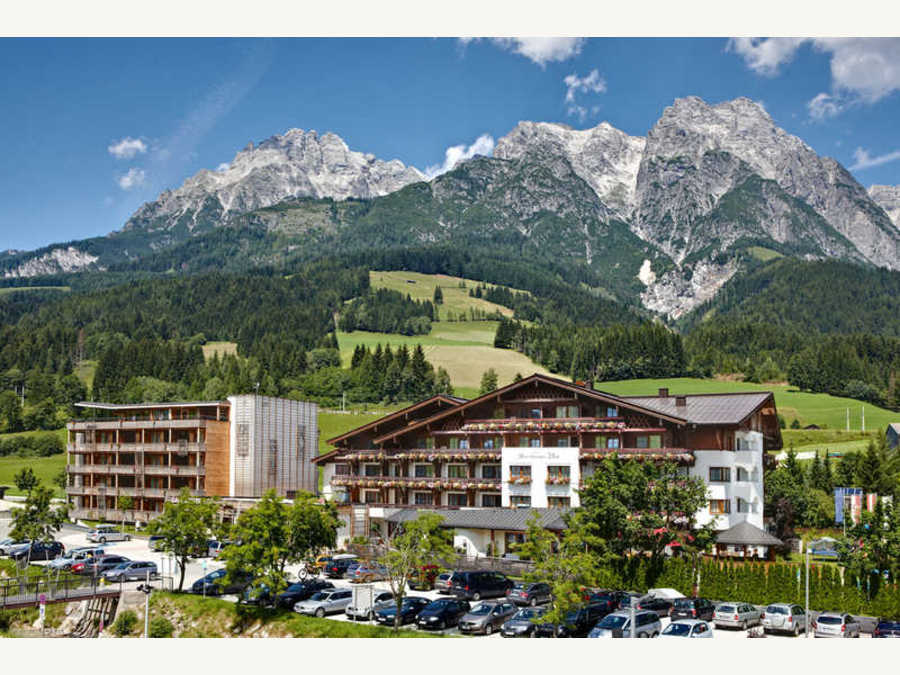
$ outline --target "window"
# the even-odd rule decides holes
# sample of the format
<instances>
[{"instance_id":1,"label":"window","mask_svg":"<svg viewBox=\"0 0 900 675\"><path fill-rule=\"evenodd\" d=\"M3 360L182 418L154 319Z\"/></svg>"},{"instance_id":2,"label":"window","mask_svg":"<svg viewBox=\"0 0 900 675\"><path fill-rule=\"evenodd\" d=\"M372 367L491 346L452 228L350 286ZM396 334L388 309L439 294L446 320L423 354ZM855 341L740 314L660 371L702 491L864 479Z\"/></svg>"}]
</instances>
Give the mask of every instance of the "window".
<instances>
[{"instance_id":1,"label":"window","mask_svg":"<svg viewBox=\"0 0 900 675\"><path fill-rule=\"evenodd\" d=\"M649 448L661 448L661 435L651 435L649 438Z\"/></svg>"},{"instance_id":2,"label":"window","mask_svg":"<svg viewBox=\"0 0 900 675\"><path fill-rule=\"evenodd\" d=\"M501 465L482 465L482 478L489 479L499 479L501 476Z\"/></svg>"},{"instance_id":3,"label":"window","mask_svg":"<svg viewBox=\"0 0 900 675\"><path fill-rule=\"evenodd\" d=\"M635 436L635 447L640 449L649 448L649 440L647 436Z\"/></svg>"},{"instance_id":4,"label":"window","mask_svg":"<svg viewBox=\"0 0 900 675\"><path fill-rule=\"evenodd\" d=\"M365 464L364 469L364 475L367 477L376 477L381 475L381 466L378 464Z\"/></svg>"},{"instance_id":5,"label":"window","mask_svg":"<svg viewBox=\"0 0 900 675\"><path fill-rule=\"evenodd\" d=\"M236 452L237 456L245 457L249 455L249 424L243 423L237 424L236 439L236 446L237 444Z\"/></svg>"},{"instance_id":6,"label":"window","mask_svg":"<svg viewBox=\"0 0 900 675\"><path fill-rule=\"evenodd\" d=\"M378 503L380 495L378 491L366 490L364 493L364 503L371 504Z\"/></svg>"},{"instance_id":7,"label":"window","mask_svg":"<svg viewBox=\"0 0 900 675\"><path fill-rule=\"evenodd\" d=\"M709 500L709 510L712 515L722 514L728 514L731 512L730 505L730 500Z\"/></svg>"},{"instance_id":8,"label":"window","mask_svg":"<svg viewBox=\"0 0 900 675\"><path fill-rule=\"evenodd\" d=\"M709 467L709 482L731 482L730 468L726 467Z\"/></svg>"},{"instance_id":9,"label":"window","mask_svg":"<svg viewBox=\"0 0 900 675\"><path fill-rule=\"evenodd\" d=\"M301 458L305 457L306 451L306 429L305 425L297 425L297 438L298 456Z\"/></svg>"},{"instance_id":10,"label":"window","mask_svg":"<svg viewBox=\"0 0 900 675\"><path fill-rule=\"evenodd\" d=\"M467 465L448 465L448 478L467 478Z\"/></svg>"},{"instance_id":11,"label":"window","mask_svg":"<svg viewBox=\"0 0 900 675\"><path fill-rule=\"evenodd\" d=\"M427 449L434 449L434 438L432 437L428 437L424 439L424 447Z\"/></svg>"},{"instance_id":12,"label":"window","mask_svg":"<svg viewBox=\"0 0 900 675\"><path fill-rule=\"evenodd\" d=\"M510 474L511 478L531 477L531 465L520 465L518 466L514 465L510 467Z\"/></svg>"},{"instance_id":13,"label":"window","mask_svg":"<svg viewBox=\"0 0 900 675\"><path fill-rule=\"evenodd\" d=\"M736 482L751 482L751 474L746 469L742 467L738 467L736 471Z\"/></svg>"},{"instance_id":14,"label":"window","mask_svg":"<svg viewBox=\"0 0 900 675\"><path fill-rule=\"evenodd\" d=\"M618 415L618 408L615 406L608 406L606 410L606 416L609 417L617 417Z\"/></svg>"},{"instance_id":15,"label":"window","mask_svg":"<svg viewBox=\"0 0 900 675\"><path fill-rule=\"evenodd\" d=\"M548 497L548 508L570 508L570 497Z\"/></svg>"},{"instance_id":16,"label":"window","mask_svg":"<svg viewBox=\"0 0 900 675\"><path fill-rule=\"evenodd\" d=\"M535 419L539 419L543 417L542 410L539 408L532 408L529 412L529 417Z\"/></svg>"},{"instance_id":17,"label":"window","mask_svg":"<svg viewBox=\"0 0 900 675\"><path fill-rule=\"evenodd\" d=\"M414 505L433 505L433 494L430 492L414 492Z\"/></svg>"},{"instance_id":18,"label":"window","mask_svg":"<svg viewBox=\"0 0 900 675\"><path fill-rule=\"evenodd\" d=\"M516 507L531 507L531 496L512 495L510 498L510 505Z\"/></svg>"},{"instance_id":19,"label":"window","mask_svg":"<svg viewBox=\"0 0 900 675\"><path fill-rule=\"evenodd\" d=\"M547 466L547 473L548 477L553 478L570 478L570 466Z\"/></svg>"},{"instance_id":20,"label":"window","mask_svg":"<svg viewBox=\"0 0 900 675\"><path fill-rule=\"evenodd\" d=\"M607 437L607 448L616 449L620 447L620 439L617 437Z\"/></svg>"},{"instance_id":21,"label":"window","mask_svg":"<svg viewBox=\"0 0 900 675\"><path fill-rule=\"evenodd\" d=\"M579 416L579 406L557 406L556 409L556 414L555 412L557 418L575 418Z\"/></svg>"},{"instance_id":22,"label":"window","mask_svg":"<svg viewBox=\"0 0 900 675\"><path fill-rule=\"evenodd\" d=\"M541 447L541 445L540 438L530 438L529 441L529 447Z\"/></svg>"},{"instance_id":23,"label":"window","mask_svg":"<svg viewBox=\"0 0 900 675\"><path fill-rule=\"evenodd\" d=\"M481 502L482 507L501 507L501 494L482 494Z\"/></svg>"},{"instance_id":24,"label":"window","mask_svg":"<svg viewBox=\"0 0 900 675\"><path fill-rule=\"evenodd\" d=\"M494 447L494 439L490 437L483 439L483 448L488 449L493 449Z\"/></svg>"},{"instance_id":25,"label":"window","mask_svg":"<svg viewBox=\"0 0 900 675\"><path fill-rule=\"evenodd\" d=\"M460 445L459 446L460 440L460 439L455 437L451 437L450 439L449 437L449 448L452 449L459 449Z\"/></svg>"},{"instance_id":26,"label":"window","mask_svg":"<svg viewBox=\"0 0 900 675\"><path fill-rule=\"evenodd\" d=\"M448 493L447 498L447 502L448 506L467 506L467 495L464 493Z\"/></svg>"},{"instance_id":27,"label":"window","mask_svg":"<svg viewBox=\"0 0 900 675\"><path fill-rule=\"evenodd\" d=\"M755 513L754 505L750 502L739 497L737 499L737 513Z\"/></svg>"},{"instance_id":28,"label":"window","mask_svg":"<svg viewBox=\"0 0 900 675\"><path fill-rule=\"evenodd\" d=\"M517 545L524 544L525 540L525 535L521 533L506 532L505 537L505 552L512 552Z\"/></svg>"},{"instance_id":29,"label":"window","mask_svg":"<svg viewBox=\"0 0 900 675\"><path fill-rule=\"evenodd\" d=\"M469 449L469 440L467 439L460 439L459 444L459 448L462 449Z\"/></svg>"},{"instance_id":30,"label":"window","mask_svg":"<svg viewBox=\"0 0 900 675\"><path fill-rule=\"evenodd\" d=\"M570 438L567 436L557 437L557 441L556 443L557 447L570 447Z\"/></svg>"},{"instance_id":31,"label":"window","mask_svg":"<svg viewBox=\"0 0 900 675\"><path fill-rule=\"evenodd\" d=\"M414 468L414 476L417 478L425 478L434 477L435 473L433 464L416 464Z\"/></svg>"},{"instance_id":32,"label":"window","mask_svg":"<svg viewBox=\"0 0 900 675\"><path fill-rule=\"evenodd\" d=\"M522 447L528 447L529 445L529 440L528 438L524 436L520 436L519 439L519 446Z\"/></svg>"}]
</instances>

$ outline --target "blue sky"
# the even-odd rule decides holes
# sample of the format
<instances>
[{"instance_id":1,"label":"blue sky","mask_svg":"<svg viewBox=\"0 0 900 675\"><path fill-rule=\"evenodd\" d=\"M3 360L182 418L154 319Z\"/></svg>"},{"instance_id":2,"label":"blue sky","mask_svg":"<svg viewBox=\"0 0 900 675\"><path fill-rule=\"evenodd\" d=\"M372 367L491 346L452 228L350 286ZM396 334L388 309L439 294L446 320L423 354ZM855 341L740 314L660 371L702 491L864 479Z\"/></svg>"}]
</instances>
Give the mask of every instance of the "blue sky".
<instances>
[{"instance_id":1,"label":"blue sky","mask_svg":"<svg viewBox=\"0 0 900 675\"><path fill-rule=\"evenodd\" d=\"M861 184L900 184L900 40L836 40L616 39L525 38L501 40L405 39L106 39L0 39L0 85L4 94L0 115L0 139L5 159L0 169L0 248L31 249L54 242L105 234L120 227L137 207L204 167L214 169L246 145L294 127L339 133L352 148L426 169L444 164L448 148L459 146L454 156L464 155L479 137L501 138L521 120L558 121L583 129L605 121L631 134L644 135L676 97L695 95L713 103L743 95L763 102L776 123L851 169ZM482 139L476 149L491 148L490 140Z\"/></svg>"}]
</instances>

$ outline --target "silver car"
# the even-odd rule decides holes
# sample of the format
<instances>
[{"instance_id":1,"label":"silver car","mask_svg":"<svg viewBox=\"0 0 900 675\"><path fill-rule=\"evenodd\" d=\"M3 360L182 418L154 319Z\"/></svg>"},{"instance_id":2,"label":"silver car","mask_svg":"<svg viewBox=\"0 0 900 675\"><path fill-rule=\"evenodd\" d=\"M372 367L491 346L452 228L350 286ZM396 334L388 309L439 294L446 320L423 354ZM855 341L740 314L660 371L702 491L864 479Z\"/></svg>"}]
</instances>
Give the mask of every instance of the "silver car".
<instances>
[{"instance_id":1,"label":"silver car","mask_svg":"<svg viewBox=\"0 0 900 675\"><path fill-rule=\"evenodd\" d=\"M48 567L55 570L69 570L74 563L103 555L105 552L103 548L87 547L80 547L69 551L64 555L49 562Z\"/></svg>"},{"instance_id":2,"label":"silver car","mask_svg":"<svg viewBox=\"0 0 900 675\"><path fill-rule=\"evenodd\" d=\"M155 563L147 561L127 561L103 572L101 576L104 580L112 582L135 581L143 581L148 579L152 580L158 578L158 571Z\"/></svg>"},{"instance_id":3,"label":"silver car","mask_svg":"<svg viewBox=\"0 0 900 675\"><path fill-rule=\"evenodd\" d=\"M434 590L442 594L450 594L450 586L453 574L452 572L446 572L438 575L434 582Z\"/></svg>"},{"instance_id":4,"label":"silver car","mask_svg":"<svg viewBox=\"0 0 900 675\"><path fill-rule=\"evenodd\" d=\"M768 606L760 617L764 632L781 632L792 633L795 637L806 630L806 617L804 609L798 605L785 603L776 603Z\"/></svg>"},{"instance_id":5,"label":"silver car","mask_svg":"<svg viewBox=\"0 0 900 675\"><path fill-rule=\"evenodd\" d=\"M757 608L750 604L746 603L724 603L717 606L713 616L713 620L716 627L730 627L745 630L750 626L759 625L761 621L760 617L761 613Z\"/></svg>"},{"instance_id":6,"label":"silver car","mask_svg":"<svg viewBox=\"0 0 900 675\"><path fill-rule=\"evenodd\" d=\"M131 535L123 533L119 529L112 525L98 525L86 535L87 540L91 542L104 544L109 541L131 541Z\"/></svg>"},{"instance_id":7,"label":"silver car","mask_svg":"<svg viewBox=\"0 0 900 675\"><path fill-rule=\"evenodd\" d=\"M293 608L295 612L322 618L328 614L338 613L344 611L352 601L352 591L348 589L328 589L315 594L308 599L296 603Z\"/></svg>"},{"instance_id":8,"label":"silver car","mask_svg":"<svg viewBox=\"0 0 900 675\"><path fill-rule=\"evenodd\" d=\"M861 626L857 619L848 614L844 614L835 612L828 612L819 615L812 623L815 638L859 638L861 633Z\"/></svg>"},{"instance_id":9,"label":"silver car","mask_svg":"<svg viewBox=\"0 0 900 675\"><path fill-rule=\"evenodd\" d=\"M659 637L705 638L714 638L713 630L709 623L703 620L695 619L682 619L671 622L662 632Z\"/></svg>"},{"instance_id":10,"label":"silver car","mask_svg":"<svg viewBox=\"0 0 900 675\"><path fill-rule=\"evenodd\" d=\"M10 554L10 550L16 547L23 546L29 542L21 540L17 540L10 538L6 538L0 541L0 556L5 556Z\"/></svg>"},{"instance_id":11,"label":"silver car","mask_svg":"<svg viewBox=\"0 0 900 675\"><path fill-rule=\"evenodd\" d=\"M589 638L631 637L631 631L630 610L619 610L608 615L595 625L588 635ZM662 632L662 625L656 612L647 610L635 611L636 638L655 638Z\"/></svg>"},{"instance_id":12,"label":"silver car","mask_svg":"<svg viewBox=\"0 0 900 675\"><path fill-rule=\"evenodd\" d=\"M459 631L464 634L479 633L490 635L496 630L501 629L504 623L517 613L518 609L511 601L498 600L490 602L482 602L460 618L458 624Z\"/></svg>"}]
</instances>

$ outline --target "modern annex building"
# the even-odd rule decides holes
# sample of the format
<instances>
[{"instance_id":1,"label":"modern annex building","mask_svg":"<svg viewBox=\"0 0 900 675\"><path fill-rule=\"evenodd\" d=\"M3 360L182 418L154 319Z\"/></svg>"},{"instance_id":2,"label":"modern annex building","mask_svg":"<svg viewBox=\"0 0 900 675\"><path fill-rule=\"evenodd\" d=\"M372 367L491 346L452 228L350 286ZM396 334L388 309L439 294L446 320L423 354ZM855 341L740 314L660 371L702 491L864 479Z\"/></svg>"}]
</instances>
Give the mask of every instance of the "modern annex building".
<instances>
[{"instance_id":1,"label":"modern annex building","mask_svg":"<svg viewBox=\"0 0 900 675\"><path fill-rule=\"evenodd\" d=\"M621 397L551 377L537 374L472 400L438 395L329 440L334 449L312 460L323 468L323 494L337 503L347 523L346 536L366 535L379 522L396 522L399 509L502 509L506 507L562 510L579 505L577 487L593 471L594 463L611 454L653 461L673 460L689 475L701 477L708 485L708 506L698 515L702 523L713 520L717 529L726 530L742 522L763 528L763 476L766 451L780 449L782 443L773 394L767 392L675 395L661 389L656 396ZM495 539L490 550L503 554L503 545ZM455 519L475 522L475 513ZM502 541L506 532L490 532Z\"/></svg>"},{"instance_id":2,"label":"modern annex building","mask_svg":"<svg viewBox=\"0 0 900 675\"><path fill-rule=\"evenodd\" d=\"M184 487L194 495L233 498L257 498L270 489L289 499L300 489L316 493L318 472L311 462L318 448L317 404L256 395L230 396L226 401L134 404L80 403L76 405L87 412L86 418L68 422L67 493L73 506L71 517L99 520L147 521L162 511L165 500L175 498ZM122 510L118 501L123 497L131 498L130 508Z\"/></svg>"}]
</instances>

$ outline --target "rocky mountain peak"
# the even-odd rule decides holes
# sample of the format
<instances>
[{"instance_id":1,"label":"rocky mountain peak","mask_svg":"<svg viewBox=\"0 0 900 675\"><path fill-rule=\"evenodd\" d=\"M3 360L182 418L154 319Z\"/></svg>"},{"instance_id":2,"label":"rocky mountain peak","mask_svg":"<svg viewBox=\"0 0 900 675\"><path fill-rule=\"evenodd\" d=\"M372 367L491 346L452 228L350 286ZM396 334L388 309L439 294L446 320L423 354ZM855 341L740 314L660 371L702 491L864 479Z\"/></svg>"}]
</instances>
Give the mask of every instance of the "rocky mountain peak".
<instances>
[{"instance_id":1,"label":"rocky mountain peak","mask_svg":"<svg viewBox=\"0 0 900 675\"><path fill-rule=\"evenodd\" d=\"M869 195L875 203L882 207L896 227L900 228L900 186L878 185L871 185L868 191Z\"/></svg>"}]
</instances>

